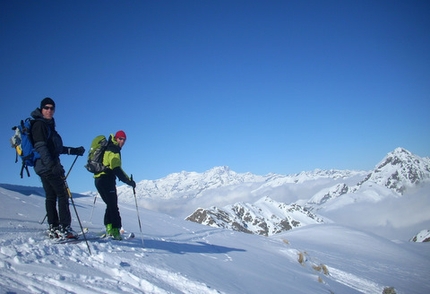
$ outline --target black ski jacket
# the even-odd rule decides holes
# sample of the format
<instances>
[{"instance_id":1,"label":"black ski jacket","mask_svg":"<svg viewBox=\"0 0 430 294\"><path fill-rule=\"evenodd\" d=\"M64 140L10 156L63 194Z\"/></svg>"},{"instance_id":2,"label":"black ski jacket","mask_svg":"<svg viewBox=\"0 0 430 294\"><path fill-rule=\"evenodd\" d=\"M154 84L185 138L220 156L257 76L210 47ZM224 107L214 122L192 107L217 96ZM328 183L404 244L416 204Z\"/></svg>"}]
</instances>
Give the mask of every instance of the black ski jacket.
<instances>
[{"instance_id":1,"label":"black ski jacket","mask_svg":"<svg viewBox=\"0 0 430 294\"><path fill-rule=\"evenodd\" d=\"M63 146L63 142L61 137L55 129L55 121L53 117L52 120L44 119L39 108L36 108L30 115L35 119L32 123L31 132L34 147L39 154L41 158L36 160L34 168L35 172L40 176L50 172L54 166L61 164L59 158L60 154L67 154L69 149L71 148Z\"/></svg>"}]
</instances>

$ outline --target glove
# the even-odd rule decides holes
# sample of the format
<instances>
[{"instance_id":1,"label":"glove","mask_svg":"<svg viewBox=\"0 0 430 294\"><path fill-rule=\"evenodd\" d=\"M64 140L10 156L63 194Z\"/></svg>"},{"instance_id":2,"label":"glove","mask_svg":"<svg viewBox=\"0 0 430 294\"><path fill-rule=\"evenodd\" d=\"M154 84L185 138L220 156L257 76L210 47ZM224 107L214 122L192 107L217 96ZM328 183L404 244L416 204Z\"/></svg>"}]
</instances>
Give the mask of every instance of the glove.
<instances>
[{"instance_id":1,"label":"glove","mask_svg":"<svg viewBox=\"0 0 430 294\"><path fill-rule=\"evenodd\" d=\"M63 177L64 177L65 172L63 166L59 163L58 163L54 165L51 169L52 174L56 176Z\"/></svg>"},{"instance_id":2,"label":"glove","mask_svg":"<svg viewBox=\"0 0 430 294\"><path fill-rule=\"evenodd\" d=\"M137 187L136 186L136 184L134 180L130 180L128 184L130 186L133 188Z\"/></svg>"},{"instance_id":3,"label":"glove","mask_svg":"<svg viewBox=\"0 0 430 294\"><path fill-rule=\"evenodd\" d=\"M69 148L69 154L71 155L75 155L82 156L84 154L85 150L86 149L82 146L75 148Z\"/></svg>"}]
</instances>

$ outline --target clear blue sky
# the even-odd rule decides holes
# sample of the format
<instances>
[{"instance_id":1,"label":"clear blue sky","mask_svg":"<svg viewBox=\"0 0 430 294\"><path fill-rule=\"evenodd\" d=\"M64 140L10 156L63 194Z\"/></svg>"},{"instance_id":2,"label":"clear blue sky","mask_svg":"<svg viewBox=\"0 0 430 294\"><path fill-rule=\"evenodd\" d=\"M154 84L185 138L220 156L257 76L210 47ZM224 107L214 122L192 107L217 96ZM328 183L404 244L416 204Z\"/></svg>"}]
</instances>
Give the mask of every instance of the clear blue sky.
<instances>
[{"instance_id":1,"label":"clear blue sky","mask_svg":"<svg viewBox=\"0 0 430 294\"><path fill-rule=\"evenodd\" d=\"M398 147L403 147L420 156L430 156L430 1L237 1L22 1L0 1L0 56L1 138L1 163L0 182L40 186L40 181L33 171L30 178L19 179L19 164L14 164L14 150L10 147L11 127L37 107L44 97L51 96L57 104L55 119L65 145L88 147L93 137L100 134L108 135L122 128L127 133L128 139L122 151L123 169L137 180L161 178L173 172L188 171L202 172L215 166L226 165L236 172L291 174L316 169L347 169L370 170L389 152ZM85 158L79 158L68 181L71 189L76 192L95 190L91 174L84 169ZM74 157L61 156L67 171Z\"/></svg>"}]
</instances>

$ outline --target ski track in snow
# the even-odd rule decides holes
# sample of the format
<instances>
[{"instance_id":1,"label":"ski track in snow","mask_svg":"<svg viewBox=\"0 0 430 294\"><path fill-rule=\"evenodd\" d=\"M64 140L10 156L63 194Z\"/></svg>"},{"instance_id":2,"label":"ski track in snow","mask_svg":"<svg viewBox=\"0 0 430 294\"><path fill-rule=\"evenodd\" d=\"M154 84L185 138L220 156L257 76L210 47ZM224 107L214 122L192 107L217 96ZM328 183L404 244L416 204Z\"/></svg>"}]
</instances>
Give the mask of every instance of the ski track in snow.
<instances>
[{"instance_id":1,"label":"ski track in snow","mask_svg":"<svg viewBox=\"0 0 430 294\"><path fill-rule=\"evenodd\" d=\"M115 246L115 241L109 243L104 240L90 242L91 256L82 252L87 252L86 243L83 241L77 244L57 244L40 236L40 239L29 238L25 239L19 237L11 242L1 242L0 255L1 253L0 276L2 282L24 293L117 293L121 292L134 293L217 293L221 292L208 288L205 284L193 281L180 274L164 269L155 268L149 265L144 267L136 265L144 261L145 249L139 247L141 240L137 239L122 242L120 247ZM50 276L46 278L45 266L49 267L51 272ZM130 255L130 251L134 252L134 259L125 258ZM69 268L76 268L76 272L72 273ZM127 252L122 248L127 244ZM151 277L145 279L141 277Z\"/></svg>"},{"instance_id":2,"label":"ski track in snow","mask_svg":"<svg viewBox=\"0 0 430 294\"><path fill-rule=\"evenodd\" d=\"M362 293L382 293L384 288L380 285L376 283L356 276L350 273L345 272L335 268L328 267L331 277L341 283Z\"/></svg>"},{"instance_id":3,"label":"ski track in snow","mask_svg":"<svg viewBox=\"0 0 430 294\"><path fill-rule=\"evenodd\" d=\"M324 280L329 280L327 281L333 280L338 282L348 287L356 290L361 293L382 293L384 287L376 283L369 280L365 279L335 268L334 267L326 266L328 270L328 275L318 272L313 269L313 266L318 266L322 264L319 260L308 254L308 253L299 251L295 249L289 249L285 250L280 250L291 260L297 260L300 253L302 253L304 258L302 265L308 268L309 272L313 275L317 274Z\"/></svg>"}]
</instances>

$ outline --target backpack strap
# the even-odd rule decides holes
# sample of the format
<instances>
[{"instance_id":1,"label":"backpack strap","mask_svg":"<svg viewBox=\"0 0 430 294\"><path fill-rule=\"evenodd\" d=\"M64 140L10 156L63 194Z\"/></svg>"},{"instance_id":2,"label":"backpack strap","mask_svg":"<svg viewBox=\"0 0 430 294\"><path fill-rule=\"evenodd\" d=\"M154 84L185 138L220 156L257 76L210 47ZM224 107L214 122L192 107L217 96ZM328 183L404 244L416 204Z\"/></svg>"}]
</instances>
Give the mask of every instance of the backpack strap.
<instances>
[{"instance_id":1,"label":"backpack strap","mask_svg":"<svg viewBox=\"0 0 430 294\"><path fill-rule=\"evenodd\" d=\"M28 178L29 176L30 178L30 172L29 174L28 166L23 162L20 173L20 177L23 178L23 173L24 169L26 170Z\"/></svg>"}]
</instances>

